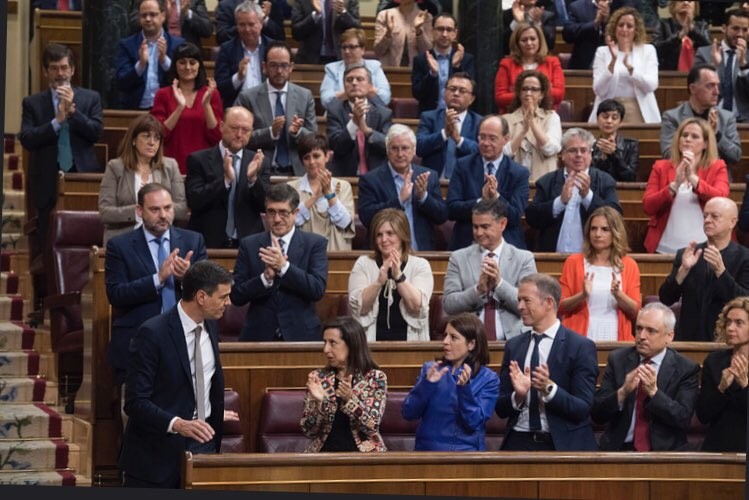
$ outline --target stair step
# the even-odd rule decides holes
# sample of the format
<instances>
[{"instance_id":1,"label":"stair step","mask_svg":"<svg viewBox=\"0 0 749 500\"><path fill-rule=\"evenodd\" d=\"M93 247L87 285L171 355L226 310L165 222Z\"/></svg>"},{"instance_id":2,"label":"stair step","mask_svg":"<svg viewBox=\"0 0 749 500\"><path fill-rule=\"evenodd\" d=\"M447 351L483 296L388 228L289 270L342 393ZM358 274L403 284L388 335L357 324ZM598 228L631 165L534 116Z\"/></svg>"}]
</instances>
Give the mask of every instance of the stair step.
<instances>
[{"instance_id":1,"label":"stair step","mask_svg":"<svg viewBox=\"0 0 749 500\"><path fill-rule=\"evenodd\" d=\"M0 272L0 294L19 294L20 279L19 275L12 271L6 272Z\"/></svg>"},{"instance_id":2,"label":"stair step","mask_svg":"<svg viewBox=\"0 0 749 500\"><path fill-rule=\"evenodd\" d=\"M0 404L39 402L49 404L57 404L59 390L56 382L51 382L41 377L26 376L28 377L0 377Z\"/></svg>"},{"instance_id":3,"label":"stair step","mask_svg":"<svg viewBox=\"0 0 749 500\"><path fill-rule=\"evenodd\" d=\"M24 317L24 299L19 295L8 295L6 296L0 296L0 321L22 321Z\"/></svg>"},{"instance_id":4,"label":"stair step","mask_svg":"<svg viewBox=\"0 0 749 500\"><path fill-rule=\"evenodd\" d=\"M61 438L63 434L62 428L63 418L58 412L41 403L34 404L6 404L0 405L0 439L21 439L38 438L42 439L55 438Z\"/></svg>"},{"instance_id":5,"label":"stair step","mask_svg":"<svg viewBox=\"0 0 749 500\"><path fill-rule=\"evenodd\" d=\"M41 353L34 351L13 351L0 353L0 376L21 377L27 375L40 375L50 380L57 380L57 367L56 358L53 353Z\"/></svg>"},{"instance_id":6,"label":"stair step","mask_svg":"<svg viewBox=\"0 0 749 500\"><path fill-rule=\"evenodd\" d=\"M3 190L11 190L24 191L24 177L22 171L4 171L3 176Z\"/></svg>"},{"instance_id":7,"label":"stair step","mask_svg":"<svg viewBox=\"0 0 749 500\"><path fill-rule=\"evenodd\" d=\"M25 194L23 191L13 190L9 190L4 192L3 209L3 213L7 210L18 210L25 211Z\"/></svg>"},{"instance_id":8,"label":"stair step","mask_svg":"<svg viewBox=\"0 0 749 500\"><path fill-rule=\"evenodd\" d=\"M61 439L47 440L0 440L0 455L3 459L1 464L3 470L46 470L68 468L70 456L75 455L75 462L80 460L80 448L70 444Z\"/></svg>"},{"instance_id":9,"label":"stair step","mask_svg":"<svg viewBox=\"0 0 749 500\"><path fill-rule=\"evenodd\" d=\"M3 250L0 260L0 271L14 271L16 274L21 275L28 274L29 268L29 257L27 248L21 248L23 249L9 250Z\"/></svg>"},{"instance_id":10,"label":"stair step","mask_svg":"<svg viewBox=\"0 0 749 500\"><path fill-rule=\"evenodd\" d=\"M48 486L91 486L90 478L87 478L83 481L79 481L73 470L65 469L57 471L12 471L0 470L0 485L25 485Z\"/></svg>"},{"instance_id":11,"label":"stair step","mask_svg":"<svg viewBox=\"0 0 749 500\"><path fill-rule=\"evenodd\" d=\"M35 330L20 322L0 321L0 352L7 351L30 350L35 348Z\"/></svg>"}]
</instances>

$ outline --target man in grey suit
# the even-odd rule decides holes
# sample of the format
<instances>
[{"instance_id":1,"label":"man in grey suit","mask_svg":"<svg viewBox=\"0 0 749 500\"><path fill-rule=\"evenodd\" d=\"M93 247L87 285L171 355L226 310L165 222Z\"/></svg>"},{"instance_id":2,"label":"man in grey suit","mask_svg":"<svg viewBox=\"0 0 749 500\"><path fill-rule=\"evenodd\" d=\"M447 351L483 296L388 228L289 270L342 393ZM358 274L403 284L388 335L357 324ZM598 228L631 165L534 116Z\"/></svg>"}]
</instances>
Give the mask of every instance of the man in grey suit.
<instances>
[{"instance_id":1,"label":"man in grey suit","mask_svg":"<svg viewBox=\"0 0 749 500\"><path fill-rule=\"evenodd\" d=\"M694 64L707 63L716 67L721 81L720 91L721 97L719 107L734 113L738 122L749 121L749 61L747 57L747 39L749 35L749 12L743 9L736 9L728 12L726 21L723 26L724 38L719 44L716 40L712 44L698 48L695 54Z\"/></svg>"},{"instance_id":2,"label":"man in grey suit","mask_svg":"<svg viewBox=\"0 0 749 500\"><path fill-rule=\"evenodd\" d=\"M369 70L362 61L346 67L343 78L346 101L335 99L327 105L327 125L326 129L331 149L334 153L333 160L333 175L339 177L351 177L366 174L368 170L388 161L385 145L385 136L392 123L392 111L376 101L367 99L372 87L372 78Z\"/></svg>"},{"instance_id":3,"label":"man in grey suit","mask_svg":"<svg viewBox=\"0 0 749 500\"><path fill-rule=\"evenodd\" d=\"M471 246L454 251L450 257L445 277L443 301L443 308L446 313L475 312L484 322L489 340L505 340L521 334L521 324L518 308L518 284L523 277L537 272L533 254L528 251L519 249L503 240L503 232L508 222L508 207L502 199L481 199L472 209L473 234L475 243Z\"/></svg>"},{"instance_id":4,"label":"man in grey suit","mask_svg":"<svg viewBox=\"0 0 749 500\"><path fill-rule=\"evenodd\" d=\"M736 163L740 160L742 152L740 139L737 130L736 119L733 113L717 106L719 97L720 85L720 80L715 67L708 64L696 64L690 70L687 77L687 85L689 93L689 99L678 106L663 113L660 134L660 146L664 158L670 158L673 137L682 120L693 117L700 117L708 121L715 133L719 156L728 164Z\"/></svg>"},{"instance_id":5,"label":"man in grey suit","mask_svg":"<svg viewBox=\"0 0 749 500\"><path fill-rule=\"evenodd\" d=\"M262 149L265 157L262 167L268 169L271 175L303 176L305 171L297 152L297 142L303 135L316 132L317 128L314 99L309 90L288 81L293 69L290 48L284 42L271 42L266 49L263 71L267 78L265 82L240 93L235 103L250 110L254 117L254 129L247 148L253 150Z\"/></svg>"}]
</instances>

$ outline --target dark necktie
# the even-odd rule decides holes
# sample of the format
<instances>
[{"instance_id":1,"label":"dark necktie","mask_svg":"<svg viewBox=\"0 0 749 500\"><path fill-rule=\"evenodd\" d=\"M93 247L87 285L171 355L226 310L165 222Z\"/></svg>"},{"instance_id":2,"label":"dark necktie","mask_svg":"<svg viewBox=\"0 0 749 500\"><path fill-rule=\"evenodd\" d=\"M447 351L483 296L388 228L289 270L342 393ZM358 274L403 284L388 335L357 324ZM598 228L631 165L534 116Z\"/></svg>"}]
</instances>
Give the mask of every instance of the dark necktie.
<instances>
[{"instance_id":1,"label":"dark necktie","mask_svg":"<svg viewBox=\"0 0 749 500\"><path fill-rule=\"evenodd\" d=\"M278 241L279 246L283 255L285 256L286 255L285 242L284 240L279 238Z\"/></svg>"},{"instance_id":2,"label":"dark necktie","mask_svg":"<svg viewBox=\"0 0 749 500\"><path fill-rule=\"evenodd\" d=\"M67 172L71 170L73 163L73 158L70 140L69 124L67 120L60 124L61 127L59 132L57 144L58 148L57 159L59 167L62 171Z\"/></svg>"},{"instance_id":3,"label":"dark necktie","mask_svg":"<svg viewBox=\"0 0 749 500\"><path fill-rule=\"evenodd\" d=\"M447 136L446 147L444 151L444 163L443 178L450 179L454 169L457 159L456 143L452 136ZM456 119L455 125L460 131L461 124L459 119Z\"/></svg>"},{"instance_id":4,"label":"dark necktie","mask_svg":"<svg viewBox=\"0 0 749 500\"><path fill-rule=\"evenodd\" d=\"M161 311L165 312L171 309L176 303L176 299L174 283L174 277L170 276L165 283L161 291L162 305ZM164 238L154 238L153 241L157 244L158 248L157 254L158 266L157 272L159 272L164 262L168 258L168 253L164 247Z\"/></svg>"},{"instance_id":5,"label":"dark necktie","mask_svg":"<svg viewBox=\"0 0 749 500\"><path fill-rule=\"evenodd\" d=\"M277 140L276 147L276 162L279 167L283 169L289 166L289 160L288 147L286 133L286 127L284 126L280 133L279 139ZM283 92L279 91L275 91L276 97L274 117L285 116L285 112L281 98Z\"/></svg>"},{"instance_id":6,"label":"dark necktie","mask_svg":"<svg viewBox=\"0 0 749 500\"><path fill-rule=\"evenodd\" d=\"M633 441L634 447L636 451L650 451L651 447L650 442L650 435L649 420L645 408L645 401L648 396L646 392L642 387L642 382L639 383L637 390L635 412L635 420ZM648 357L642 360L642 364L646 365L652 363Z\"/></svg>"},{"instance_id":7,"label":"dark necktie","mask_svg":"<svg viewBox=\"0 0 749 500\"><path fill-rule=\"evenodd\" d=\"M202 351L200 345L202 328L199 324L194 330L195 336L194 353L194 357L196 384L196 388L195 392L197 412L197 419L205 421L206 416L205 407L205 392L204 367L202 357Z\"/></svg>"},{"instance_id":8,"label":"dark necktie","mask_svg":"<svg viewBox=\"0 0 749 500\"><path fill-rule=\"evenodd\" d=\"M495 175L495 172L494 165L492 162L488 162L486 165L486 171L488 175Z\"/></svg>"},{"instance_id":9,"label":"dark necktie","mask_svg":"<svg viewBox=\"0 0 749 500\"><path fill-rule=\"evenodd\" d=\"M496 304L493 295L493 290L487 290L487 295L484 307L484 321L487 339L488 340L497 340L496 331ZM492 252L489 252L488 257L493 259L496 255Z\"/></svg>"},{"instance_id":10,"label":"dark necktie","mask_svg":"<svg viewBox=\"0 0 749 500\"><path fill-rule=\"evenodd\" d=\"M529 427L531 431L537 431L541 430L541 423L538 396L538 390L531 387L529 410ZM539 346L540 342L545 335L541 334L532 333L533 346L531 356L530 365L531 377L533 376L533 372L539 365Z\"/></svg>"},{"instance_id":11,"label":"dark necktie","mask_svg":"<svg viewBox=\"0 0 749 500\"><path fill-rule=\"evenodd\" d=\"M728 56L726 61L722 78L722 90L723 108L729 111L733 111L733 66L735 54L735 50L727 50L726 52Z\"/></svg>"},{"instance_id":12,"label":"dark necktie","mask_svg":"<svg viewBox=\"0 0 749 500\"><path fill-rule=\"evenodd\" d=\"M232 157L232 160L235 177L231 185L228 201L227 212L227 218L225 231L228 237L233 238L236 227L235 220L235 208L236 192L239 179L239 171L238 166L240 158L237 154L226 153Z\"/></svg>"}]
</instances>

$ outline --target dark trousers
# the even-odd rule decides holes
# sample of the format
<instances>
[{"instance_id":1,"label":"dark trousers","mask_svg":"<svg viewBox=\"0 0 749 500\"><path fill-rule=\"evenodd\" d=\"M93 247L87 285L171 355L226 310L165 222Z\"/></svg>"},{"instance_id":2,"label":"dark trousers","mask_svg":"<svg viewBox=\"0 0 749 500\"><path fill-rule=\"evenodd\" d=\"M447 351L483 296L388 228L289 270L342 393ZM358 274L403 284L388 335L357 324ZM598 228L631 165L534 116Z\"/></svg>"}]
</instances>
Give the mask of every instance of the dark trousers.
<instances>
[{"instance_id":1,"label":"dark trousers","mask_svg":"<svg viewBox=\"0 0 749 500\"><path fill-rule=\"evenodd\" d=\"M555 449L553 442L549 433L531 432L524 432L510 431L503 442L502 451L554 451Z\"/></svg>"}]
</instances>

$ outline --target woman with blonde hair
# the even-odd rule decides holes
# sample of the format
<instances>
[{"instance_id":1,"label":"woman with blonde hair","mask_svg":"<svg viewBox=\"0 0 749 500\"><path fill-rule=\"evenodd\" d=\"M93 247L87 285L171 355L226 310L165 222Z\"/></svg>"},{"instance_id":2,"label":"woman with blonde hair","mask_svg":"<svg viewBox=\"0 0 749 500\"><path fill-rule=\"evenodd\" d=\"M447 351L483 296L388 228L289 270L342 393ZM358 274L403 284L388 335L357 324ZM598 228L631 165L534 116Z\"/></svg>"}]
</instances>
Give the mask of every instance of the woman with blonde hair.
<instances>
[{"instance_id":1,"label":"woman with blonde hair","mask_svg":"<svg viewBox=\"0 0 749 500\"><path fill-rule=\"evenodd\" d=\"M711 44L708 23L701 19L696 19L699 15L699 3L695 1L673 1L668 1L668 9L671 16L667 18L660 18L657 26L653 35L652 43L658 53L659 70L674 70L687 72L693 67L696 50L700 47Z\"/></svg>"},{"instance_id":2,"label":"woman with blonde hair","mask_svg":"<svg viewBox=\"0 0 749 500\"><path fill-rule=\"evenodd\" d=\"M562 294L559 310L563 325L596 341L631 341L633 337L632 323L641 307L640 274L636 261L626 254L629 250L627 232L621 215L613 208L606 206L595 210L586 221L583 233L583 253L571 254L565 261L560 279Z\"/></svg>"},{"instance_id":3,"label":"woman with blonde hair","mask_svg":"<svg viewBox=\"0 0 749 500\"><path fill-rule=\"evenodd\" d=\"M502 115L508 122L510 139L504 146L503 153L530 170L530 181L535 181L542 176L557 169L558 154L561 150L562 127L560 117L552 108L551 90L549 81L543 73L535 70L527 70L520 73L515 80L515 94L510 107L511 113Z\"/></svg>"},{"instance_id":4,"label":"woman with blonde hair","mask_svg":"<svg viewBox=\"0 0 749 500\"><path fill-rule=\"evenodd\" d=\"M563 70L557 56L549 55L544 35L539 25L535 23L520 22L510 37L510 54L501 60L495 79L495 101L500 113L505 113L517 97L515 90L517 77L525 70L535 70L545 75L550 83L550 93L553 100L554 109L556 109L564 98L565 90L565 80Z\"/></svg>"},{"instance_id":5,"label":"woman with blonde hair","mask_svg":"<svg viewBox=\"0 0 749 500\"><path fill-rule=\"evenodd\" d=\"M650 219L644 245L648 252L674 253L680 248L686 247L690 241L702 242L707 239L702 228L702 209L707 201L714 197L725 197L729 195L729 186L727 168L725 162L718 158L717 145L714 132L709 123L701 118L694 117L683 120L673 137L671 148L671 158L656 161L652 168L643 198L643 209Z\"/></svg>"},{"instance_id":6,"label":"woman with blonde hair","mask_svg":"<svg viewBox=\"0 0 749 500\"><path fill-rule=\"evenodd\" d=\"M593 64L593 87L596 97L589 119L589 123L596 123L598 104L605 99L616 98L626 107L625 123L660 123L661 117L655 95L658 84L658 62L656 50L652 45L647 43L647 37L643 20L639 12L631 7L622 7L611 14L606 27L606 36L607 44L597 48Z\"/></svg>"},{"instance_id":7,"label":"woman with blonde hair","mask_svg":"<svg viewBox=\"0 0 749 500\"><path fill-rule=\"evenodd\" d=\"M98 200L98 208L105 228L104 237L104 246L113 237L139 227L142 223L135 210L138 192L143 185L154 182L162 184L170 191L174 207L174 217L179 220L186 220L187 212L184 183L175 159L163 156L162 125L155 117L149 114L143 114L133 120L119 145L118 156L108 161L102 180Z\"/></svg>"},{"instance_id":8,"label":"woman with blonde hair","mask_svg":"<svg viewBox=\"0 0 749 500\"><path fill-rule=\"evenodd\" d=\"M729 349L716 350L708 354L702 366L700 391L696 406L696 413L699 420L709 427L702 445L702 451L730 452L746 452L747 403L749 380L749 297L739 297L730 301L725 305L716 322L715 341L727 344Z\"/></svg>"},{"instance_id":9,"label":"woman with blonde hair","mask_svg":"<svg viewBox=\"0 0 749 500\"><path fill-rule=\"evenodd\" d=\"M376 213L370 225L370 236L373 255L361 255L356 261L349 277L348 290L348 300L353 316L364 327L369 341L388 341L392 340L429 341L429 304L434 284L431 267L428 261L411 253L411 238L409 224L403 210L388 208Z\"/></svg>"}]
</instances>

